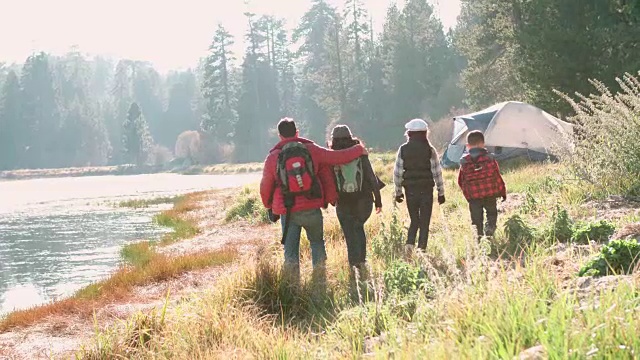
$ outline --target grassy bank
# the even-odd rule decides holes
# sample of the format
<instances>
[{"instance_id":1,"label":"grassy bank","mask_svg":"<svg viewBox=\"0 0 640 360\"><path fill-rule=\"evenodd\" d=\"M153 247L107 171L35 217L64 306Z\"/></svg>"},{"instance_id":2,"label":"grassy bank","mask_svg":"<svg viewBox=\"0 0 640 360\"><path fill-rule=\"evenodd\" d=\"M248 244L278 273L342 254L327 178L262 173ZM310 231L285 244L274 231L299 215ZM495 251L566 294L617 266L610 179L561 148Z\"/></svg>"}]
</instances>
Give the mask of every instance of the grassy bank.
<instances>
[{"instance_id":1,"label":"grassy bank","mask_svg":"<svg viewBox=\"0 0 640 360\"><path fill-rule=\"evenodd\" d=\"M222 280L214 292L203 294L180 304L170 313L137 314L123 327L115 327L98 334L95 339L78 353L78 358L89 359L128 356L145 359L199 358L359 358L366 354L379 358L437 358L510 359L529 348L536 348L544 358L635 358L640 350L640 302L637 278L616 277L607 281L608 287L587 286L598 279L578 277L579 270L600 252L601 244L582 237L599 223L596 208L585 204L590 193L569 181L562 165L520 165L504 168L504 176L510 191L510 198L500 216L500 230L493 240L476 241L470 225L467 204L457 188L455 171L446 171L447 203L440 207L435 205L428 251L405 260L402 252L409 218L403 206L393 209L391 185L384 190L384 212L382 216L373 216L367 225L369 270L364 274L352 273L346 264L346 250L339 224L331 211L326 217L325 229L328 257L326 275L311 271L309 245L303 238L301 249L303 279L295 287L280 271L282 253L274 238L273 245L261 248L254 262L246 261L234 275ZM388 185L393 155L374 157L374 164ZM637 211L631 210L608 220L615 229L639 220ZM254 208L247 205L228 219L255 218ZM249 191L239 195L239 206L256 196ZM145 341L130 341L144 329Z\"/></svg>"},{"instance_id":2,"label":"grassy bank","mask_svg":"<svg viewBox=\"0 0 640 360\"><path fill-rule=\"evenodd\" d=\"M192 212L198 209L204 193L195 193L182 197L172 208L157 215L153 220L158 224L172 228L173 232L166 234L160 242L143 242L127 245L120 251L124 262L122 266L106 279L82 288L69 298L29 309L10 313L0 320L0 333L19 327L29 326L50 316L59 315L72 315L91 316L94 310L116 301L126 301L135 287L164 281L175 277L186 272L213 266L228 264L236 258L238 252L234 249L228 248L220 250L183 255L175 257L160 253L156 251L156 246L170 243L195 236L200 231Z\"/></svg>"},{"instance_id":3,"label":"grassy bank","mask_svg":"<svg viewBox=\"0 0 640 360\"><path fill-rule=\"evenodd\" d=\"M133 199L119 202L116 206L123 208L131 208L135 209L146 208L156 205L167 204L175 204L180 202L184 200L184 196L170 196L166 197L159 197L147 199Z\"/></svg>"}]
</instances>

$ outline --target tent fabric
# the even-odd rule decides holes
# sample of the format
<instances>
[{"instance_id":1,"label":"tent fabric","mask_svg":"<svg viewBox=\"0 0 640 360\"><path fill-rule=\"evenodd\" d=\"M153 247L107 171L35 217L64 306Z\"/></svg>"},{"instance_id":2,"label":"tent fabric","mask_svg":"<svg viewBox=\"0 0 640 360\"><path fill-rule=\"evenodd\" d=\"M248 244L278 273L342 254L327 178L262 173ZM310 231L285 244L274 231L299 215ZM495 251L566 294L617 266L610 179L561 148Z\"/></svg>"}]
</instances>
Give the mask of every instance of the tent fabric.
<instances>
[{"instance_id":1,"label":"tent fabric","mask_svg":"<svg viewBox=\"0 0 640 360\"><path fill-rule=\"evenodd\" d=\"M567 140L573 132L573 126L553 116L534 106L520 102L504 102L474 113L460 116L454 118L454 128L451 141L444 153L441 162L444 167L456 167L465 151L466 137L469 131L478 130L485 132L485 143L489 150L493 152L498 160L503 160L516 157L527 157L534 161L546 159L553 155L558 148L566 147L569 142Z\"/></svg>"}]
</instances>

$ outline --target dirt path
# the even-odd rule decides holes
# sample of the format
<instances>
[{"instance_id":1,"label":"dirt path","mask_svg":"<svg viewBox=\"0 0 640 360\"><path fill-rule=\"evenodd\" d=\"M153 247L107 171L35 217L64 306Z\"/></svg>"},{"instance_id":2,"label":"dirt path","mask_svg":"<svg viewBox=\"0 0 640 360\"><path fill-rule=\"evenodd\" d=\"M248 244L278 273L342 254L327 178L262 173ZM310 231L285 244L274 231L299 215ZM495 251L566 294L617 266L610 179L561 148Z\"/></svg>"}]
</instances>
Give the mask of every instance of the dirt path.
<instances>
[{"instance_id":1,"label":"dirt path","mask_svg":"<svg viewBox=\"0 0 640 360\"><path fill-rule=\"evenodd\" d=\"M160 251L177 256L183 254L205 250L209 251L226 247L235 247L241 254L234 264L222 267L214 267L187 273L165 282L151 284L136 288L127 302L114 303L96 310L95 314L99 328L103 329L120 321L139 311L146 311L163 306L168 292L170 304L215 286L217 279L232 272L237 264L253 254L258 246L274 241L278 229L268 225L258 226L245 222L224 223L225 210L233 200L236 190L222 190L207 193L200 203L202 208L189 214L195 216L203 233L194 238L163 247ZM77 316L52 316L31 327L0 334L0 360L68 358L94 335L95 329L94 319Z\"/></svg>"}]
</instances>

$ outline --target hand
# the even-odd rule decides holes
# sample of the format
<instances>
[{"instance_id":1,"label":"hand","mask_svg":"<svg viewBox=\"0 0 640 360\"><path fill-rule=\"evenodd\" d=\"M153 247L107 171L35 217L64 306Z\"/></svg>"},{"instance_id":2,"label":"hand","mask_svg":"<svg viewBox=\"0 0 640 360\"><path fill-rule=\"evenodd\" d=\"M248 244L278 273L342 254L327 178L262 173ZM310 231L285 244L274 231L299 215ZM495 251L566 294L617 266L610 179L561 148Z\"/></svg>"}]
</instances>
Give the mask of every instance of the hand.
<instances>
[{"instance_id":1,"label":"hand","mask_svg":"<svg viewBox=\"0 0 640 360\"><path fill-rule=\"evenodd\" d=\"M382 208L380 207L376 207L376 214L381 214L382 210Z\"/></svg>"},{"instance_id":2,"label":"hand","mask_svg":"<svg viewBox=\"0 0 640 360\"><path fill-rule=\"evenodd\" d=\"M359 146L362 150L362 155L368 155L368 152L366 148L363 144L359 144L355 146Z\"/></svg>"},{"instance_id":3,"label":"hand","mask_svg":"<svg viewBox=\"0 0 640 360\"><path fill-rule=\"evenodd\" d=\"M445 200L445 195L441 195L439 196L438 197L438 201L439 205L441 205L445 203L446 199Z\"/></svg>"},{"instance_id":4,"label":"hand","mask_svg":"<svg viewBox=\"0 0 640 360\"><path fill-rule=\"evenodd\" d=\"M273 213L272 209L268 209L268 216L270 221L274 223L278 221L280 218L280 216Z\"/></svg>"},{"instance_id":5,"label":"hand","mask_svg":"<svg viewBox=\"0 0 640 360\"><path fill-rule=\"evenodd\" d=\"M399 194L401 195L396 195L395 200L398 203L402 203L404 200L404 194Z\"/></svg>"}]
</instances>

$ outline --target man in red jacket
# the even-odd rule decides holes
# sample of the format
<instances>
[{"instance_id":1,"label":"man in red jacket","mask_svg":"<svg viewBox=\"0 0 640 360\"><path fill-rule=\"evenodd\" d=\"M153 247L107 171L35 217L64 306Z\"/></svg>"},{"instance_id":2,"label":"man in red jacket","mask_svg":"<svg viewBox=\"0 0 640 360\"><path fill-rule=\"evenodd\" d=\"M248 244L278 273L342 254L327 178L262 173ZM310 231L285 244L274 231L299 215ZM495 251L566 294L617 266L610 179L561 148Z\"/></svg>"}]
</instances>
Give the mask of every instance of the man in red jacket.
<instances>
[{"instance_id":1,"label":"man in red jacket","mask_svg":"<svg viewBox=\"0 0 640 360\"><path fill-rule=\"evenodd\" d=\"M316 268L323 265L326 259L326 254L323 233L323 217L321 209L330 204L335 204L338 198L331 166L346 164L367 153L361 144L345 150L335 151L321 147L309 140L300 137L295 123L292 119L286 118L279 121L278 128L281 141L271 150L265 161L260 188L261 198L264 206L275 214L280 215L283 232L285 232L285 224L289 222L286 238L284 239L285 267L299 271L299 250L301 230L304 228L310 243L313 267ZM282 181L278 176L277 171L279 155L285 145L292 142L299 142L305 145L312 159L314 174L319 183L320 193L318 197L296 196L293 206L290 210L290 219L286 218L287 211L282 189Z\"/></svg>"}]
</instances>

